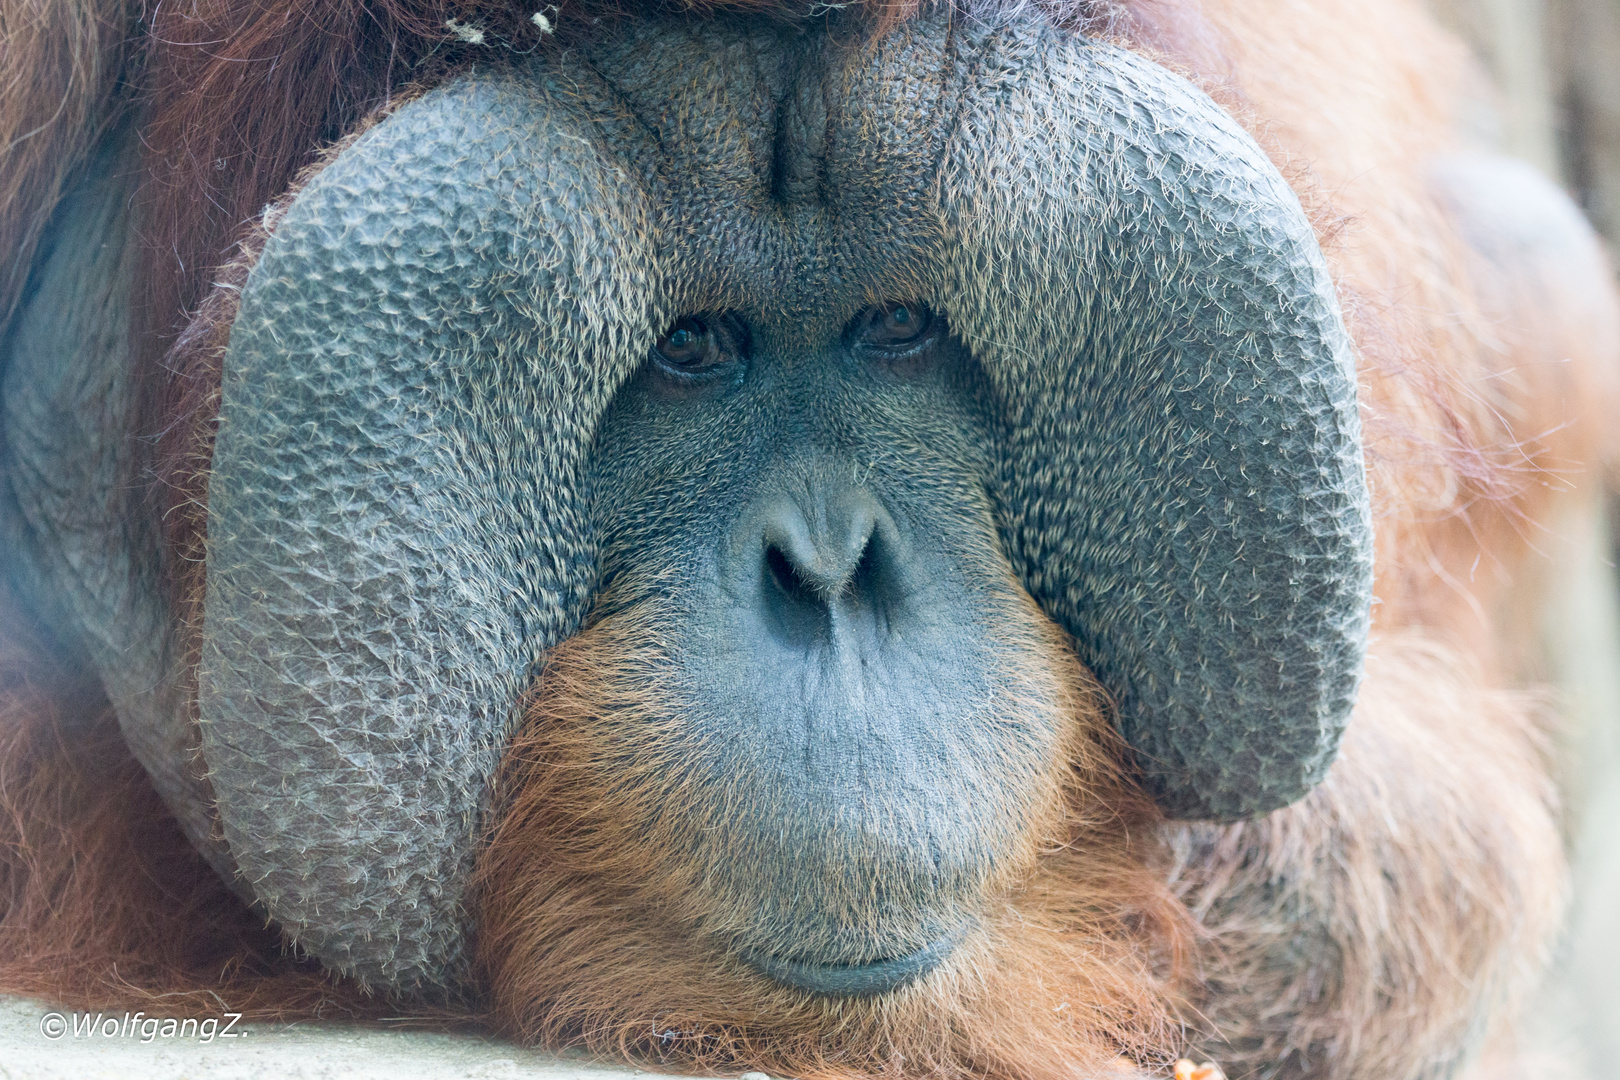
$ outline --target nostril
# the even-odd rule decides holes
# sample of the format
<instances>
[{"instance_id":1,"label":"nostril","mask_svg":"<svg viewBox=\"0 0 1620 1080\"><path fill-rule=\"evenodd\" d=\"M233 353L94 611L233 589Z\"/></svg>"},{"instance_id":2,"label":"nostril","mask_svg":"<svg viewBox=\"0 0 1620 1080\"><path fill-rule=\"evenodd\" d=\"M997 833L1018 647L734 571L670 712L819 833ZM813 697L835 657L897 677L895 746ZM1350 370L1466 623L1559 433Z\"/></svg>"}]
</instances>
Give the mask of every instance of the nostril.
<instances>
[{"instance_id":1,"label":"nostril","mask_svg":"<svg viewBox=\"0 0 1620 1080\"><path fill-rule=\"evenodd\" d=\"M852 600L863 590L873 588L878 574L872 540L869 536L853 564L841 573L828 574L820 572L821 567L807 568L773 543L766 546L765 559L767 571L779 590L789 598L801 603L826 606L838 600Z\"/></svg>"},{"instance_id":2,"label":"nostril","mask_svg":"<svg viewBox=\"0 0 1620 1080\"><path fill-rule=\"evenodd\" d=\"M899 600L892 523L873 497L857 491L811 504L815 513L807 513L797 501L781 497L765 505L751 524L756 528L747 567L764 616L780 638L800 643L863 630L874 618L883 623L887 608Z\"/></svg>"},{"instance_id":3,"label":"nostril","mask_svg":"<svg viewBox=\"0 0 1620 1080\"><path fill-rule=\"evenodd\" d=\"M878 540L875 532L869 535L859 555L854 568L845 582L842 592L848 596L855 598L864 597L875 599L880 595L882 574L877 553Z\"/></svg>"},{"instance_id":4,"label":"nostril","mask_svg":"<svg viewBox=\"0 0 1620 1080\"><path fill-rule=\"evenodd\" d=\"M791 560L780 548L772 545L766 549L765 560L767 571L777 587L787 598L802 604L817 604L818 600L815 591Z\"/></svg>"},{"instance_id":5,"label":"nostril","mask_svg":"<svg viewBox=\"0 0 1620 1080\"><path fill-rule=\"evenodd\" d=\"M763 576L770 581L763 586L769 594L762 609L768 624L781 641L795 648L809 647L813 642L825 640L830 631L831 609L813 582L801 570L798 563L781 547L768 543L765 549Z\"/></svg>"}]
</instances>

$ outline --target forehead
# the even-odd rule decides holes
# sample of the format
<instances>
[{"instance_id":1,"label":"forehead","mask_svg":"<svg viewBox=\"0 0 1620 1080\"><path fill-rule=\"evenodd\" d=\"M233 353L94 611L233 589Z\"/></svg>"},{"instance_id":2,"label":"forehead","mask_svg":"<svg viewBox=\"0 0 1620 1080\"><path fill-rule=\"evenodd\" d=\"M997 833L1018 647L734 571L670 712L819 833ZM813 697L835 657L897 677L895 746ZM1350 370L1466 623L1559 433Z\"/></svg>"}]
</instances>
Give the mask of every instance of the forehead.
<instances>
[{"instance_id":1,"label":"forehead","mask_svg":"<svg viewBox=\"0 0 1620 1080\"><path fill-rule=\"evenodd\" d=\"M937 171L955 119L965 63L958 38L943 18L920 20L876 42L812 34L763 19L639 24L583 53L542 60L537 74L553 95L565 89L588 108L614 153L647 188L659 249L677 309L746 311L766 333L814 334L841 324L858 308L887 297L930 297L939 276L942 230L936 199Z\"/></svg>"}]
</instances>

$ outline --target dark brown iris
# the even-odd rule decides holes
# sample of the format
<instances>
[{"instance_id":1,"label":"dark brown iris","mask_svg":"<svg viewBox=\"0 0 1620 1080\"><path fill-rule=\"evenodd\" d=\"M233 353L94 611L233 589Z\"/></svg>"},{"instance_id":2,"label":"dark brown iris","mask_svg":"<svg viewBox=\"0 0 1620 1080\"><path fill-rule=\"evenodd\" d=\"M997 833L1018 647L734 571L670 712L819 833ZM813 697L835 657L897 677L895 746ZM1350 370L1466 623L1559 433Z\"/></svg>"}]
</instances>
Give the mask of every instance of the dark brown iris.
<instances>
[{"instance_id":1,"label":"dark brown iris","mask_svg":"<svg viewBox=\"0 0 1620 1080\"><path fill-rule=\"evenodd\" d=\"M724 359L720 341L703 320L693 316L686 316L677 320L655 343L655 349L661 360L673 367L686 372L700 371L713 366Z\"/></svg>"},{"instance_id":2,"label":"dark brown iris","mask_svg":"<svg viewBox=\"0 0 1620 1080\"><path fill-rule=\"evenodd\" d=\"M901 348L921 340L928 332L933 322L933 314L926 306L915 302L890 302L870 309L866 315L861 333L862 343L888 348Z\"/></svg>"}]
</instances>

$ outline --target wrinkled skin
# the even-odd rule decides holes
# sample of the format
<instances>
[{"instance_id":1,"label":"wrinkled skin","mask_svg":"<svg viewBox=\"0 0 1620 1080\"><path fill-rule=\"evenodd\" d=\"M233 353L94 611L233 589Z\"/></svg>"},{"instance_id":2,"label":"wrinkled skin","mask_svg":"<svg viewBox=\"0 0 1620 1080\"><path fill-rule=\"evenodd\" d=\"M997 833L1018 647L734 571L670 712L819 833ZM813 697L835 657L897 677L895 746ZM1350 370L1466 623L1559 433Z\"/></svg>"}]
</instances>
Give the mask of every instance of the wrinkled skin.
<instances>
[{"instance_id":1,"label":"wrinkled skin","mask_svg":"<svg viewBox=\"0 0 1620 1080\"><path fill-rule=\"evenodd\" d=\"M1267 1075L1448 1076L1510 1015L1557 919L1561 861L1530 708L1474 674L1488 651L1436 643L1451 628L1437 615L1390 617L1366 673L1373 544L1352 353L1330 271L1295 192L1231 115L1164 66L1030 12L963 20L928 11L865 42L844 22L634 17L492 66L463 66L381 110L278 197L162 364L204 388L192 411L152 418L132 278L141 119L111 130L44 241L4 345L7 574L25 612L98 676L132 750L213 872L330 971L410 1001L480 998L504 1031L701 1066L812 1074L1082 1075L1161 1063L1199 1042L1234 1071ZM169 508L140 492L128 431L183 432L197 494ZM1612 309L1600 294L1570 320L1597 327ZM1588 278L1596 265L1578 229L1565 243ZM1465 242L1493 251L1496 209Z\"/></svg>"},{"instance_id":2,"label":"wrinkled skin","mask_svg":"<svg viewBox=\"0 0 1620 1080\"><path fill-rule=\"evenodd\" d=\"M956 29L937 16L896 31L873 53L758 21L640 26L601 42L584 68L565 53L494 79L455 81L386 117L318 173L276 219L231 327L209 483L207 573L197 678L202 747L227 844L265 906L333 965L391 985L455 978L458 895L485 791L532 666L585 621L604 583L636 591L657 577L689 758L681 783L740 813L717 848L689 839L671 793L670 843L698 852L692 872L756 897L756 927L737 946L829 966L888 961L960 935L1002 866L1057 810L1062 738L1049 695L1010 674L1045 624L1025 625L1028 598L1070 635L1118 705L1118 724L1167 808L1202 817L1237 817L1295 799L1327 768L1359 671L1370 583L1369 538L1349 357L1325 270L1295 199L1250 141L1190 86L1128 54L1026 19ZM779 578L867 554L893 620L866 642L869 675L825 672L814 632L784 630L792 599L743 598L777 551ZM902 408L880 380L817 382L881 360L856 327L874 305L911 304L957 331L954 392ZM633 425L671 450L626 440L622 421L660 332L689 313L729 330L736 390L703 407L696 383ZM1005 93L1072 135L1032 153L1001 127ZM806 882L840 877L855 900L816 896ZM726 448L704 433L730 425L750 441ZM1029 237L1023 257L1004 260L1005 235ZM285 762L299 785L263 772L264 761ZM402 890L425 901L407 915L391 899ZM827 737L838 753L797 748Z\"/></svg>"}]
</instances>

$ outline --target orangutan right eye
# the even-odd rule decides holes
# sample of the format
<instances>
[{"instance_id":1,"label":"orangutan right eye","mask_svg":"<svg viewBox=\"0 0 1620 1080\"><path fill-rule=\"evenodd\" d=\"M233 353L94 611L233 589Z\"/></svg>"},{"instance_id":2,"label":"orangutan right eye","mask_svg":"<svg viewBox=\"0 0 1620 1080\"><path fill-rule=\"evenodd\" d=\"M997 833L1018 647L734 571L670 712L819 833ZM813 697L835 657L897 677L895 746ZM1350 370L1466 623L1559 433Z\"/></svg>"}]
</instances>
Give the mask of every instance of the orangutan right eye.
<instances>
[{"instance_id":1,"label":"orangutan right eye","mask_svg":"<svg viewBox=\"0 0 1620 1080\"><path fill-rule=\"evenodd\" d=\"M903 349L920 342L932 327L934 320L933 314L929 308L917 302L890 302L867 310L860 319L859 339L861 343L888 349Z\"/></svg>"},{"instance_id":2,"label":"orangutan right eye","mask_svg":"<svg viewBox=\"0 0 1620 1080\"><path fill-rule=\"evenodd\" d=\"M712 330L706 321L696 316L688 316L680 318L656 341L654 348L656 357L663 365L680 373L695 374L714 368L728 358L724 342L721 335Z\"/></svg>"}]
</instances>

